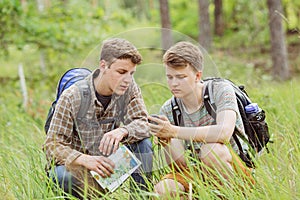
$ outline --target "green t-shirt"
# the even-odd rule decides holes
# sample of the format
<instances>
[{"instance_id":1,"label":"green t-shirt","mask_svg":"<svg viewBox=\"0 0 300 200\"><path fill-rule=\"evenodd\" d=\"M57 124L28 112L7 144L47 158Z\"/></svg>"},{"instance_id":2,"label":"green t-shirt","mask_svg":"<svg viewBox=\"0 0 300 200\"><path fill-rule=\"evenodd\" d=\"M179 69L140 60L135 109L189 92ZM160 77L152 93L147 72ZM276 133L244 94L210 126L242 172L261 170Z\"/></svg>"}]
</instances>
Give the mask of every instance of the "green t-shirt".
<instances>
[{"instance_id":1,"label":"green t-shirt","mask_svg":"<svg viewBox=\"0 0 300 200\"><path fill-rule=\"evenodd\" d=\"M240 134L247 138L245 134L243 125L241 117L239 112L235 94L234 90L229 83L221 82L214 82L212 95L210 95L211 101L215 102L216 108L216 116L220 112L226 110L232 110L236 112L236 127ZM215 120L209 115L203 103L198 110L192 113L187 113L186 109L185 109L184 105L180 99L177 99L179 107L181 111L183 122L180 126L191 127L213 125ZM174 124L173 113L172 115L171 98L164 103L165 104L161 107L160 114L165 115L169 120L171 124ZM238 148L233 138L231 138L230 143L232 146L233 150L239 154ZM243 140L239 138L241 144L245 153L248 149L248 146ZM194 148L197 150L201 148L202 142L193 142ZM203 91L204 92L207 86L205 81ZM186 142L186 148L189 144L190 146L189 142Z\"/></svg>"}]
</instances>

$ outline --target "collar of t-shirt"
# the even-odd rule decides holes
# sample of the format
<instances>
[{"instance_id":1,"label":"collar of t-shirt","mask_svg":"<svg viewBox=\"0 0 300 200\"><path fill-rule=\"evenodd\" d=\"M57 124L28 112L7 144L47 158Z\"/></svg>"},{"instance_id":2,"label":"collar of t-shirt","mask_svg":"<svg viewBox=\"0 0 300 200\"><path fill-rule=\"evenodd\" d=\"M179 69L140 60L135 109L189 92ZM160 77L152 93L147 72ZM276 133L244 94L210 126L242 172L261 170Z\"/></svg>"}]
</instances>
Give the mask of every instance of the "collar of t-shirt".
<instances>
[{"instance_id":1,"label":"collar of t-shirt","mask_svg":"<svg viewBox=\"0 0 300 200\"><path fill-rule=\"evenodd\" d=\"M104 108L105 111L108 106L112 98L112 95L108 96L101 95L96 92L95 93L96 97L100 103L101 103Z\"/></svg>"}]
</instances>

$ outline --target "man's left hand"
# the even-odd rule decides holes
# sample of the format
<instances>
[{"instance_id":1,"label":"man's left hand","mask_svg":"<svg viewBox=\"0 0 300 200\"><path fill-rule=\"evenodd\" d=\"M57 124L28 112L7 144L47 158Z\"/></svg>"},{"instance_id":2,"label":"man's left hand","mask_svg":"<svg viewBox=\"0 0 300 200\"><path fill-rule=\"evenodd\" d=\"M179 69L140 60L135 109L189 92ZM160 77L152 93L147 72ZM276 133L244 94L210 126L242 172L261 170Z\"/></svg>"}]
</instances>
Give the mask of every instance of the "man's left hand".
<instances>
[{"instance_id":1,"label":"man's left hand","mask_svg":"<svg viewBox=\"0 0 300 200\"><path fill-rule=\"evenodd\" d=\"M157 138L165 139L176 138L178 130L177 129L178 127L171 124L166 117L161 115L159 118L150 116L148 116L148 120L152 123L148 123L148 124L153 135L159 137Z\"/></svg>"},{"instance_id":2,"label":"man's left hand","mask_svg":"<svg viewBox=\"0 0 300 200\"><path fill-rule=\"evenodd\" d=\"M119 144L122 139L129 134L125 128L119 128L106 133L105 133L100 143L99 149L102 154L105 155L109 155L112 153L117 152L115 151L119 148Z\"/></svg>"}]
</instances>

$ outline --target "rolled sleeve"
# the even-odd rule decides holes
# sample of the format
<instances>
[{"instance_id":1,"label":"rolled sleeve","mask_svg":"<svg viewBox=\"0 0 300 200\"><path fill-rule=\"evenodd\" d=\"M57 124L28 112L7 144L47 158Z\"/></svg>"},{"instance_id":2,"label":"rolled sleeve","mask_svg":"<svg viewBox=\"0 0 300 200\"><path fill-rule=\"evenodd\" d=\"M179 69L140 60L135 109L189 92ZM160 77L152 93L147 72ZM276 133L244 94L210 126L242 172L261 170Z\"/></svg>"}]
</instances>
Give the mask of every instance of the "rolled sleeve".
<instances>
[{"instance_id":1,"label":"rolled sleeve","mask_svg":"<svg viewBox=\"0 0 300 200\"><path fill-rule=\"evenodd\" d=\"M123 127L128 131L128 135L126 139L127 142L131 143L142 140L142 139L150 137L150 130L147 124L147 116L148 114L143 100L142 97L140 89L137 87L136 83L134 83L131 89L131 91L129 103L127 107L127 114L125 117L124 125Z\"/></svg>"},{"instance_id":2,"label":"rolled sleeve","mask_svg":"<svg viewBox=\"0 0 300 200\"><path fill-rule=\"evenodd\" d=\"M73 149L71 153L67 156L65 164L66 168L69 169L74 160L76 160L78 157L82 155L82 153Z\"/></svg>"}]
</instances>

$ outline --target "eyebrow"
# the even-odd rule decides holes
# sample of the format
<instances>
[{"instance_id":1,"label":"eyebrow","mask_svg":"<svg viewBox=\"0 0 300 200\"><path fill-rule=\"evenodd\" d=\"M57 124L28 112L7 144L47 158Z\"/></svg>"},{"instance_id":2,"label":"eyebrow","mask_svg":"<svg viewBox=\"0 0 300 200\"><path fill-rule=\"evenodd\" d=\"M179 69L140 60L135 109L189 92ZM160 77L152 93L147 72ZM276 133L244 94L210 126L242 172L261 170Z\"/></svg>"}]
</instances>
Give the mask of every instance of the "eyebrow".
<instances>
[{"instance_id":1,"label":"eyebrow","mask_svg":"<svg viewBox=\"0 0 300 200\"><path fill-rule=\"evenodd\" d=\"M131 71L128 70L121 67L122 68L116 69L117 71L128 72L136 72L136 69Z\"/></svg>"},{"instance_id":2,"label":"eyebrow","mask_svg":"<svg viewBox=\"0 0 300 200\"><path fill-rule=\"evenodd\" d=\"M169 74L166 74L166 76L186 76L186 74L182 73L173 75Z\"/></svg>"}]
</instances>

